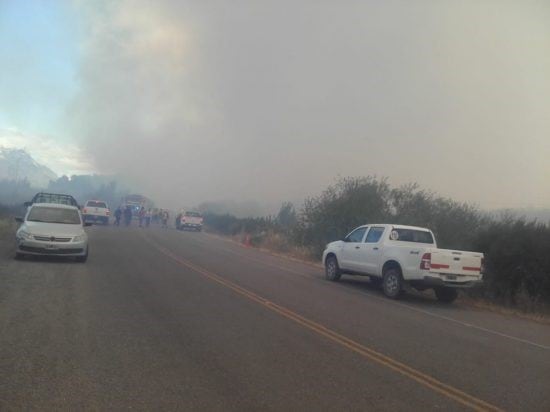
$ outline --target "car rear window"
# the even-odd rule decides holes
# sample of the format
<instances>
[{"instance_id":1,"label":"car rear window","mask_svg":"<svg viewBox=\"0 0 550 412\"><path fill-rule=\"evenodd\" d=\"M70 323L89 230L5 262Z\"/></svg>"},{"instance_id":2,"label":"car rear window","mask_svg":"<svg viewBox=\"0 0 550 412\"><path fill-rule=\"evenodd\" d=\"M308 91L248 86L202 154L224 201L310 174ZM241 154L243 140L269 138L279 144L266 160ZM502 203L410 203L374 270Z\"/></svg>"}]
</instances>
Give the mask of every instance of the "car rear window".
<instances>
[{"instance_id":1,"label":"car rear window","mask_svg":"<svg viewBox=\"0 0 550 412\"><path fill-rule=\"evenodd\" d=\"M185 212L185 216L188 217L201 217L201 214L197 212Z\"/></svg>"},{"instance_id":2,"label":"car rear window","mask_svg":"<svg viewBox=\"0 0 550 412\"><path fill-rule=\"evenodd\" d=\"M72 224L81 224L80 216L76 209L70 209L50 207L33 207L30 211L26 221L35 222L53 223Z\"/></svg>"},{"instance_id":3,"label":"car rear window","mask_svg":"<svg viewBox=\"0 0 550 412\"><path fill-rule=\"evenodd\" d=\"M72 196L63 194L47 193L38 193L33 197L32 203L48 203L63 204L73 206L78 206L78 204Z\"/></svg>"},{"instance_id":4,"label":"car rear window","mask_svg":"<svg viewBox=\"0 0 550 412\"><path fill-rule=\"evenodd\" d=\"M89 207L106 208L107 208L107 206L105 202L95 201L88 201L86 206Z\"/></svg>"},{"instance_id":5,"label":"car rear window","mask_svg":"<svg viewBox=\"0 0 550 412\"><path fill-rule=\"evenodd\" d=\"M433 244L434 242L433 236L430 232L426 231L411 229L403 229L395 228L391 231L390 236L390 240L422 243L429 244Z\"/></svg>"}]
</instances>

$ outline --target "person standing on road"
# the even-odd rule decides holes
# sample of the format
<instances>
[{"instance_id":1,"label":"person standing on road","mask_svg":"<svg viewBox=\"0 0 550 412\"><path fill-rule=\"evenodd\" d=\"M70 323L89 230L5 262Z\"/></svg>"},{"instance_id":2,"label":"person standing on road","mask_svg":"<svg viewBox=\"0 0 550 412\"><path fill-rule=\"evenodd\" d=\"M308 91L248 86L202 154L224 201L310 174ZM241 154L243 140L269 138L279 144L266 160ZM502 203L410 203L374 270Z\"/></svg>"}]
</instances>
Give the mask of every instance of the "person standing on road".
<instances>
[{"instance_id":1,"label":"person standing on road","mask_svg":"<svg viewBox=\"0 0 550 412\"><path fill-rule=\"evenodd\" d=\"M115 224L116 226L120 226L120 220L122 215L122 211L120 205L115 211L114 215L115 217Z\"/></svg>"},{"instance_id":2,"label":"person standing on road","mask_svg":"<svg viewBox=\"0 0 550 412\"><path fill-rule=\"evenodd\" d=\"M148 227L150 226L152 216L152 212L149 208L145 214L145 226Z\"/></svg>"},{"instance_id":3,"label":"person standing on road","mask_svg":"<svg viewBox=\"0 0 550 412\"><path fill-rule=\"evenodd\" d=\"M139 211L138 213L139 223L139 227L143 227L143 223L144 221L146 212L144 207L142 206Z\"/></svg>"},{"instance_id":4,"label":"person standing on road","mask_svg":"<svg viewBox=\"0 0 550 412\"><path fill-rule=\"evenodd\" d=\"M125 225L128 226L130 226L132 218L132 209L130 205L127 205L124 210Z\"/></svg>"},{"instance_id":5,"label":"person standing on road","mask_svg":"<svg viewBox=\"0 0 550 412\"><path fill-rule=\"evenodd\" d=\"M162 227L164 228L168 228L168 226L169 214L167 210L164 210L162 213Z\"/></svg>"}]
</instances>

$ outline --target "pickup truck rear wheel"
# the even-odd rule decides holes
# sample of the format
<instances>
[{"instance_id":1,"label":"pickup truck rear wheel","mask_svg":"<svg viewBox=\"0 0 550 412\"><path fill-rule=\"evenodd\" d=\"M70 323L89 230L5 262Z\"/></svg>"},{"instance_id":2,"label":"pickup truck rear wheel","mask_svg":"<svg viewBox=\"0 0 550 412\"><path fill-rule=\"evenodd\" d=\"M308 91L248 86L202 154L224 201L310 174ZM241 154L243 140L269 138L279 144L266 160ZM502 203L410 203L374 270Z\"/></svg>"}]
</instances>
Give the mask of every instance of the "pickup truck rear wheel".
<instances>
[{"instance_id":1,"label":"pickup truck rear wheel","mask_svg":"<svg viewBox=\"0 0 550 412\"><path fill-rule=\"evenodd\" d=\"M403 282L401 274L399 270L394 268L390 268L384 273L382 286L384 294L388 297L392 299L397 299L402 295Z\"/></svg>"},{"instance_id":2,"label":"pickup truck rear wheel","mask_svg":"<svg viewBox=\"0 0 550 412\"><path fill-rule=\"evenodd\" d=\"M331 281L337 281L339 280L341 276L341 272L339 267L338 262L335 256L328 256L325 262L325 274L327 279Z\"/></svg>"},{"instance_id":3,"label":"pickup truck rear wheel","mask_svg":"<svg viewBox=\"0 0 550 412\"><path fill-rule=\"evenodd\" d=\"M440 302L447 303L451 303L457 298L458 294L458 293L457 289L453 288L443 287L435 287L434 290L437 298Z\"/></svg>"}]
</instances>

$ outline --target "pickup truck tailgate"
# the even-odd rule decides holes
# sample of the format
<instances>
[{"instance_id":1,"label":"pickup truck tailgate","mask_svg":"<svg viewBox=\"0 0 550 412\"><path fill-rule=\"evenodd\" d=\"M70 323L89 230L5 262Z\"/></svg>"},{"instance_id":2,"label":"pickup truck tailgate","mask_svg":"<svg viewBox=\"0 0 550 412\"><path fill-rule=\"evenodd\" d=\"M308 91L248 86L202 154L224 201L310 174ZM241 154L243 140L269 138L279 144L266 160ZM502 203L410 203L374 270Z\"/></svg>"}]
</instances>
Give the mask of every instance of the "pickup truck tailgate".
<instances>
[{"instance_id":1,"label":"pickup truck tailgate","mask_svg":"<svg viewBox=\"0 0 550 412\"><path fill-rule=\"evenodd\" d=\"M187 216L183 216L181 220L182 225L183 224L194 225L202 225L203 221L203 218L201 217Z\"/></svg>"},{"instance_id":2,"label":"pickup truck tailgate","mask_svg":"<svg viewBox=\"0 0 550 412\"><path fill-rule=\"evenodd\" d=\"M466 275L481 275L482 267L483 254L474 252L455 251L451 250L438 249L431 252L431 263L430 272L433 272L443 274Z\"/></svg>"}]
</instances>

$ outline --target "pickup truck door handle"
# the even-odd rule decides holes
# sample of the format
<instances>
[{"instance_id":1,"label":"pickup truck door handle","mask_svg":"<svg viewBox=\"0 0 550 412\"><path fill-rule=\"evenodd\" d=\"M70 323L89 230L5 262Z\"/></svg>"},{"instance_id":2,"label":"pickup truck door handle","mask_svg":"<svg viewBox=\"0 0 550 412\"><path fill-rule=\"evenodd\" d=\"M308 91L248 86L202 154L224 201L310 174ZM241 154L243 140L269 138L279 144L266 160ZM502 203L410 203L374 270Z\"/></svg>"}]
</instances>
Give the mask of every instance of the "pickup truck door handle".
<instances>
[{"instance_id":1,"label":"pickup truck door handle","mask_svg":"<svg viewBox=\"0 0 550 412\"><path fill-rule=\"evenodd\" d=\"M360 249L360 246L355 246L355 249Z\"/></svg>"},{"instance_id":2,"label":"pickup truck door handle","mask_svg":"<svg viewBox=\"0 0 550 412\"><path fill-rule=\"evenodd\" d=\"M374 247L373 250L379 250L379 248L378 247Z\"/></svg>"}]
</instances>

